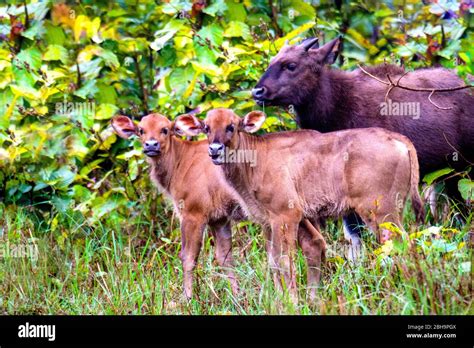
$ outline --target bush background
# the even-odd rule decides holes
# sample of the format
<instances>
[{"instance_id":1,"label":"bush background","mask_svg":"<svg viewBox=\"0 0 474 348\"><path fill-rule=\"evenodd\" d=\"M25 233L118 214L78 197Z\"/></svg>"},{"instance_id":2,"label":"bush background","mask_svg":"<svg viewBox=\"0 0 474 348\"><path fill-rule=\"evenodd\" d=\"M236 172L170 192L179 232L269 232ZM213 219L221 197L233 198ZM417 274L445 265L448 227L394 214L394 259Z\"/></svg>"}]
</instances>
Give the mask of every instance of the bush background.
<instances>
[{"instance_id":1,"label":"bush background","mask_svg":"<svg viewBox=\"0 0 474 348\"><path fill-rule=\"evenodd\" d=\"M113 302L114 292L106 287L114 273L119 271L125 254L134 259L114 280L129 279L130 292L139 280L137 268L170 275L159 284L166 289L179 289L179 231L170 206L149 182L147 169L138 141L119 140L108 125L111 117L119 112L137 119L155 110L171 118L194 109L201 113L216 107L231 107L241 114L257 108L249 92L266 68L270 59L286 41L297 42L305 37L317 35L323 43L340 34L344 36L343 53L337 63L341 69L353 69L359 64L376 64L387 62L404 65L409 69L439 65L455 69L463 78L474 71L473 5L471 1L387 1L217 0L179 1L126 0L112 1L83 0L79 1L28 1L26 6L15 1L4 1L0 9L0 233L5 240L27 243L32 238L38 241L44 264L41 272L28 262L1 263L0 274L3 291L0 303L5 312L156 312L162 312L166 306L153 307L147 299L129 308ZM362 306L358 301L341 307L357 284L352 281L343 294L333 293L327 312L341 313L351 308L357 313L388 312L405 309L410 313L449 311L464 314L473 300L466 301L469 252L462 244L471 223L457 224L449 207L439 231L433 234L455 248L435 251L437 263L450 258L452 270L432 281L445 287L445 276L454 276L455 305L438 298L434 288L432 302L405 307L399 301L395 307ZM250 250L258 260L265 258L257 227L245 222L236 228L248 233L236 242L242 257ZM177 312L238 312L273 313L287 310L273 308L270 303L237 311L234 301L225 309L197 305L191 309L177 305ZM269 108L265 128L269 131L296 128L292 115L281 108ZM94 307L90 296L103 296L108 306ZM249 276L259 267L250 262L241 271ZM341 239L337 223L330 228L334 241ZM68 275L76 277L75 290L66 285ZM56 294L57 298L41 305L44 294ZM335 258L329 268L339 269L341 260ZM361 270L369 285L376 281ZM76 302L59 298L70 293ZM151 273L146 276L154 280L164 276ZM19 291L17 276L25 282Z\"/></svg>"}]
</instances>

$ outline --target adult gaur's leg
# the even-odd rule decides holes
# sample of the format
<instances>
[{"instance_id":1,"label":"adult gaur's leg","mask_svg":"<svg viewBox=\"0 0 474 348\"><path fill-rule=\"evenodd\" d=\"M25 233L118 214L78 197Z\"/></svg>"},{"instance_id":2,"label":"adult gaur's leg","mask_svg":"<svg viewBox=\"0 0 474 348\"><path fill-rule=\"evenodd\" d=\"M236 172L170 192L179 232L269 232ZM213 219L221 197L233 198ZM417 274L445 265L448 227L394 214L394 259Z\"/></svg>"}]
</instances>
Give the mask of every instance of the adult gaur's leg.
<instances>
[{"instance_id":1,"label":"adult gaur's leg","mask_svg":"<svg viewBox=\"0 0 474 348\"><path fill-rule=\"evenodd\" d=\"M349 242L348 257L350 261L355 261L360 257L362 245L361 238L361 234L364 223L357 213L351 212L343 217L343 225L344 235L345 239Z\"/></svg>"}]
</instances>

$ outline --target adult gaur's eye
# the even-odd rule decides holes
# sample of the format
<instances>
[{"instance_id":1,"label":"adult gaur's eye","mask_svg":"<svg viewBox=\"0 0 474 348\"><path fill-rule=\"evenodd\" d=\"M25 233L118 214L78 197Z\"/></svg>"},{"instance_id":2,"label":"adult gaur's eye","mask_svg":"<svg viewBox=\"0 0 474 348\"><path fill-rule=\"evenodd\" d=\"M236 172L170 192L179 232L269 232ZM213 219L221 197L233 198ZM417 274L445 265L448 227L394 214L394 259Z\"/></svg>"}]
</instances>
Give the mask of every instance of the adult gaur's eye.
<instances>
[{"instance_id":1,"label":"adult gaur's eye","mask_svg":"<svg viewBox=\"0 0 474 348\"><path fill-rule=\"evenodd\" d=\"M165 135L169 134L168 133L168 129L166 128L164 128L160 131Z\"/></svg>"},{"instance_id":2,"label":"adult gaur's eye","mask_svg":"<svg viewBox=\"0 0 474 348\"><path fill-rule=\"evenodd\" d=\"M232 125L228 125L226 128L226 131L229 132L233 132L234 130L234 125L230 124Z\"/></svg>"},{"instance_id":3,"label":"adult gaur's eye","mask_svg":"<svg viewBox=\"0 0 474 348\"><path fill-rule=\"evenodd\" d=\"M140 129L138 130L140 135L143 135L144 134L144 130L142 128L138 128Z\"/></svg>"},{"instance_id":4,"label":"adult gaur's eye","mask_svg":"<svg viewBox=\"0 0 474 348\"><path fill-rule=\"evenodd\" d=\"M297 63L288 63L290 64L286 64L288 65L286 66L288 70L293 71L295 70L297 65L295 64Z\"/></svg>"}]
</instances>

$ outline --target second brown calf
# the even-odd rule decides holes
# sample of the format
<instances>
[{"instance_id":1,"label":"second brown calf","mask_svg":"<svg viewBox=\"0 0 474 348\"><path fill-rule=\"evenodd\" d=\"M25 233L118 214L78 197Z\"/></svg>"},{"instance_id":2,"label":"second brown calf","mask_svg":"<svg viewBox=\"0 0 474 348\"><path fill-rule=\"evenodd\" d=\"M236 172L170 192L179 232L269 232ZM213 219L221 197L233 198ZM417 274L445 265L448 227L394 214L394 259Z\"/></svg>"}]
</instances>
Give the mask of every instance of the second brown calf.
<instances>
[{"instance_id":1,"label":"second brown calf","mask_svg":"<svg viewBox=\"0 0 474 348\"><path fill-rule=\"evenodd\" d=\"M358 213L369 228L375 232L379 241L383 242L388 236L388 231L379 228L380 223L389 221L401 226L401 216L406 199L410 195L417 214L422 216L422 204L417 188L419 172L416 152L411 142L402 135L378 128L350 130L323 134L309 130L274 133L258 136L247 134L257 131L264 122L266 116L262 112L254 111L241 118L230 109L216 109L210 111L202 122L192 115L183 115L177 119L176 126L191 136L202 132L206 133L209 141L209 153L214 163L222 166L226 179L241 196L253 218L258 222L272 229L269 237L270 263L277 272L281 271L292 296L296 298L296 285L294 256L299 227L307 218L314 222L321 218L338 217L352 211ZM322 251L321 234L317 230L308 238L312 242L317 242L312 252L313 256ZM320 274L309 280L309 285L314 287ZM309 267L320 268L320 257L316 257L317 262ZM245 161L253 155L257 158L253 161Z\"/></svg>"}]
</instances>

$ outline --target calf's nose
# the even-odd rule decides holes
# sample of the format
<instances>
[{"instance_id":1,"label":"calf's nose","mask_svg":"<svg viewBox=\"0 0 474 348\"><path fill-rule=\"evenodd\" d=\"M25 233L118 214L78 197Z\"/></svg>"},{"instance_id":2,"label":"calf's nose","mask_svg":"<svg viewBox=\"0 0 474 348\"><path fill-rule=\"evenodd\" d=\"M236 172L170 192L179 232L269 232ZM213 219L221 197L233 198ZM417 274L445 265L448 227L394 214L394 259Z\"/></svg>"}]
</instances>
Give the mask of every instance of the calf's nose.
<instances>
[{"instance_id":1,"label":"calf's nose","mask_svg":"<svg viewBox=\"0 0 474 348\"><path fill-rule=\"evenodd\" d=\"M158 147L159 144L158 141L154 140L149 140L145 142L145 147L147 148L151 147L153 148Z\"/></svg>"},{"instance_id":2,"label":"calf's nose","mask_svg":"<svg viewBox=\"0 0 474 348\"><path fill-rule=\"evenodd\" d=\"M266 92L266 88L264 87L257 87L253 89L252 90L252 96L255 98L259 98L263 97Z\"/></svg>"},{"instance_id":3,"label":"calf's nose","mask_svg":"<svg viewBox=\"0 0 474 348\"><path fill-rule=\"evenodd\" d=\"M218 155L224 150L224 145L220 143L213 143L209 145L209 155L213 156Z\"/></svg>"}]
</instances>

